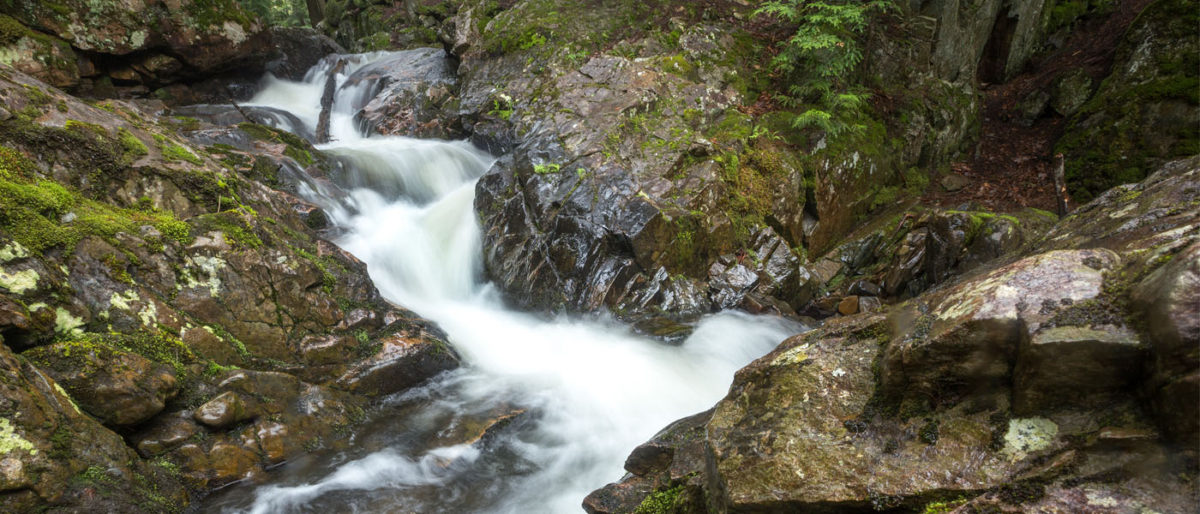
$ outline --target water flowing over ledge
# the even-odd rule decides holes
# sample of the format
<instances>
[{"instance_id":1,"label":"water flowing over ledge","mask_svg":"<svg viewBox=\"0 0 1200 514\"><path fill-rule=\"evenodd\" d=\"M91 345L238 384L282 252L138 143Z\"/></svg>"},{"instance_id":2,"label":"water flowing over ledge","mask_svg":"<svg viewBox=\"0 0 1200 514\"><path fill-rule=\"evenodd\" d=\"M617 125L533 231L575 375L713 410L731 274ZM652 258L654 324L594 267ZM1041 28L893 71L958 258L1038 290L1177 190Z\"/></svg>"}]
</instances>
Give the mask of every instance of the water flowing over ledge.
<instances>
[{"instance_id":1,"label":"water flowing over ledge","mask_svg":"<svg viewBox=\"0 0 1200 514\"><path fill-rule=\"evenodd\" d=\"M682 345L673 346L641 338L622 325L608 319L541 318L506 309L482 276L480 234L473 206L476 180L492 165L493 157L465 143L363 135L353 117L377 88L371 80L347 80L353 75L370 76L371 66L395 54L377 53L345 57L346 65L334 79L339 86L329 114L331 142L318 146L344 167L334 181L346 194L308 189L303 193L326 210L343 233L336 242L366 263L372 279L385 297L439 323L467 365L419 388L391 397L355 437L355 449L338 455L319 454L287 464L271 476L269 485L235 487L211 499L205 512L314 512L334 507L358 511L489 512L577 512L585 494L620 476L627 452L673 420L709 407L725 393L733 372L804 328L784 320L727 312L706 317ZM247 105L290 111L304 126L293 126L283 117L279 128L312 134L321 114L320 99L334 61L327 59L298 84L267 77L266 88Z\"/></svg>"}]
</instances>

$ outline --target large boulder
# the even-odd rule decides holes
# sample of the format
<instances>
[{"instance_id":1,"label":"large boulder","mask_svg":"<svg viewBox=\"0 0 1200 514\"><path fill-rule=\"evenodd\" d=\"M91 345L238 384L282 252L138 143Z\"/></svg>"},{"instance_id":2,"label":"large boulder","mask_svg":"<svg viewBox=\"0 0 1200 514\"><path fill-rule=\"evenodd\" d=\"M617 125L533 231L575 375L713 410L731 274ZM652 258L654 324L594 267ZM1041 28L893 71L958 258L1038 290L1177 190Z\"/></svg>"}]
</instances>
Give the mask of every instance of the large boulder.
<instances>
[{"instance_id":1,"label":"large boulder","mask_svg":"<svg viewBox=\"0 0 1200 514\"><path fill-rule=\"evenodd\" d=\"M1168 435L1181 444L1190 446L1193 452L1200 452L1200 348L1200 292L1200 243L1196 243L1171 257L1171 261L1144 279L1132 291L1133 310L1146 328L1155 356L1152 367L1152 379L1149 386L1153 409L1160 419L1160 425Z\"/></svg>"},{"instance_id":2,"label":"large boulder","mask_svg":"<svg viewBox=\"0 0 1200 514\"><path fill-rule=\"evenodd\" d=\"M4 5L0 22L4 24L7 61L19 69L60 87L74 88L82 84L81 79L110 80L126 84L159 84L237 69L249 64L261 65L270 54L270 33L263 22L247 11L235 0L188 0L169 2L158 0L125 0L118 2L88 2L81 0L61 0L57 2L18 0Z\"/></svg>"},{"instance_id":3,"label":"large boulder","mask_svg":"<svg viewBox=\"0 0 1200 514\"><path fill-rule=\"evenodd\" d=\"M72 341L36 348L23 354L62 384L82 408L105 424L116 425L134 425L149 419L163 410L167 401L178 393L178 385L175 370L134 353L115 347L120 342L97 340Z\"/></svg>"},{"instance_id":4,"label":"large boulder","mask_svg":"<svg viewBox=\"0 0 1200 514\"><path fill-rule=\"evenodd\" d=\"M0 497L0 509L9 512L28 512L52 506L68 511L75 510L133 511L146 509L169 510L187 501L186 490L164 469L139 459L119 435L109 430L83 412L56 381L27 360L17 356L6 345L0 344L0 381L4 390L0 397Z\"/></svg>"},{"instance_id":5,"label":"large boulder","mask_svg":"<svg viewBox=\"0 0 1200 514\"><path fill-rule=\"evenodd\" d=\"M0 331L2 356L19 351L23 378L9 380L4 400L30 403L8 417L15 433L37 451L24 460L16 453L1 466L12 480L0 510L25 511L48 507L124 511L152 508L162 499L177 507L187 505L184 487L197 494L240 480L306 451L343 444L351 426L364 418L365 396L347 392L338 380L349 372L381 364L376 352L395 336L431 352L390 352L374 384L392 393L459 363L431 350L445 347L445 337L431 324L384 301L367 276L364 264L318 235L320 210L289 193L269 188L264 183L296 191L307 168L319 181L333 166L303 138L249 122L221 128L194 119L165 116L163 103L111 101L87 105L20 73L11 71L0 82L5 117L0 122ZM61 379L64 392L47 400L20 400L53 387ZM87 414L121 430L129 442L105 429ZM95 450L76 449L74 440L95 441ZM114 503L84 504L96 492ZM140 491L156 487L163 494L148 501ZM58 423L64 409L83 422ZM75 396L78 412L64 394Z\"/></svg>"},{"instance_id":6,"label":"large boulder","mask_svg":"<svg viewBox=\"0 0 1200 514\"><path fill-rule=\"evenodd\" d=\"M1088 202L1113 186L1140 181L1169 159L1200 154L1200 135L1194 122L1200 115L1200 40L1195 30L1200 17L1190 2L1183 0L1158 0L1147 6L1126 32L1117 50L1111 73L1100 85L1095 95L1074 114L1055 149L1065 155L1068 187L1073 198L1081 202Z\"/></svg>"},{"instance_id":7,"label":"large boulder","mask_svg":"<svg viewBox=\"0 0 1200 514\"><path fill-rule=\"evenodd\" d=\"M303 27L271 27L271 38L277 56L265 65L265 70L280 78L296 81L302 80L310 69L329 55L346 53L345 49L335 41L314 29Z\"/></svg>"},{"instance_id":8,"label":"large boulder","mask_svg":"<svg viewBox=\"0 0 1200 514\"><path fill-rule=\"evenodd\" d=\"M737 373L728 395L708 414L678 422L635 451L626 465L631 475L592 494L584 503L590 512L628 512L654 505L672 512L790 512L949 511L957 508L1005 512L1044 510L1116 512L1130 511L1189 512L1200 498L1188 484L1196 477L1196 399L1200 392L1195 313L1200 216L1195 207L1197 159L1172 162L1142 183L1104 196L1027 245L1024 258L1000 262L882 311L832 319L814 331L794 337Z\"/></svg>"},{"instance_id":9,"label":"large boulder","mask_svg":"<svg viewBox=\"0 0 1200 514\"><path fill-rule=\"evenodd\" d=\"M355 118L363 129L374 133L407 135L413 137L457 138L463 136L458 120L441 118L442 108L456 91L457 82L451 57L440 49L425 48L398 52L361 68L348 78L342 87L363 87L368 94Z\"/></svg>"}]
</instances>

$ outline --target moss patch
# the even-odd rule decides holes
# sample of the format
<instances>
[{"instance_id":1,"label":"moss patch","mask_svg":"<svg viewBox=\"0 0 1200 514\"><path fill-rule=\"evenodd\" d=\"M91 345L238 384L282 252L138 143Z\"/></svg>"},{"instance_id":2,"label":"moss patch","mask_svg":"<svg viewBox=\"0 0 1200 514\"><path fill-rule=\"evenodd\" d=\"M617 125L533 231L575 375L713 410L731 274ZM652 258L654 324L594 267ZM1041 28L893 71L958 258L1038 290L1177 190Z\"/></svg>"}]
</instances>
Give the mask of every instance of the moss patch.
<instances>
[{"instance_id":1,"label":"moss patch","mask_svg":"<svg viewBox=\"0 0 1200 514\"><path fill-rule=\"evenodd\" d=\"M36 168L15 150L0 145L0 208L0 228L14 240L36 254L52 248L61 248L70 254L81 239L90 235L98 236L110 241L120 232L136 234L142 225L154 226L165 235L184 243L190 242L188 226L168 212L156 210L138 210L119 208L92 200L53 181L35 178L30 171Z\"/></svg>"}]
</instances>

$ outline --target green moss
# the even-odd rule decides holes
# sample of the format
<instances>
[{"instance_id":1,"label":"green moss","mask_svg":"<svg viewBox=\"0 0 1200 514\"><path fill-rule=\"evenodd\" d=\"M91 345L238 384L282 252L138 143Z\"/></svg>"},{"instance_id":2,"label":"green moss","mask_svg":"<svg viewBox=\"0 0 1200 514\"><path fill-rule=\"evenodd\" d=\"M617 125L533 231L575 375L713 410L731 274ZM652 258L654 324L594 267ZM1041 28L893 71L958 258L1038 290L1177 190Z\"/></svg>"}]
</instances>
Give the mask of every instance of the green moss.
<instances>
[{"instance_id":1,"label":"green moss","mask_svg":"<svg viewBox=\"0 0 1200 514\"><path fill-rule=\"evenodd\" d=\"M170 162L188 162L197 165L203 165L203 160L183 146L179 145L163 136L156 134L154 138L159 149L166 160Z\"/></svg>"},{"instance_id":2,"label":"green moss","mask_svg":"<svg viewBox=\"0 0 1200 514\"><path fill-rule=\"evenodd\" d=\"M247 122L239 123L238 128L254 139L276 143L282 143L286 145L283 154L291 158L304 167L310 166L316 162L312 152L315 151L311 144L296 135L259 124Z\"/></svg>"},{"instance_id":3,"label":"green moss","mask_svg":"<svg viewBox=\"0 0 1200 514\"><path fill-rule=\"evenodd\" d=\"M635 514L667 514L675 512L682 502L682 497L685 487L683 484L668 489L656 491L649 495L638 505L634 511Z\"/></svg>"},{"instance_id":4,"label":"green moss","mask_svg":"<svg viewBox=\"0 0 1200 514\"><path fill-rule=\"evenodd\" d=\"M548 174L555 174L559 173L561 169L561 164L551 163L549 164L538 164L534 166L533 170L535 174L543 175Z\"/></svg>"},{"instance_id":5,"label":"green moss","mask_svg":"<svg viewBox=\"0 0 1200 514\"><path fill-rule=\"evenodd\" d=\"M53 181L28 178L34 166L10 148L0 147L0 218L0 228L14 240L37 254L51 248L61 248L70 253L82 238L93 235L112 241L116 234L122 232L137 234L140 226L151 225L167 236L184 243L190 242L188 226L168 212L155 210L145 211L118 208L89 199Z\"/></svg>"},{"instance_id":6,"label":"green moss","mask_svg":"<svg viewBox=\"0 0 1200 514\"><path fill-rule=\"evenodd\" d=\"M125 128L122 127L118 129L118 138L125 155L129 158L130 162L144 156L149 154L148 148L140 139Z\"/></svg>"},{"instance_id":7,"label":"green moss","mask_svg":"<svg viewBox=\"0 0 1200 514\"><path fill-rule=\"evenodd\" d=\"M323 289L326 293L331 294L337 281L335 276L331 271L342 267L335 260L329 257L318 257L302 248L292 247L298 256L310 262L318 268L322 275Z\"/></svg>"},{"instance_id":8,"label":"green moss","mask_svg":"<svg viewBox=\"0 0 1200 514\"><path fill-rule=\"evenodd\" d=\"M255 231L253 226L245 219L245 212L231 210L198 216L192 221L197 233L216 231L223 233L227 241L234 246L242 248L258 248L263 246L263 242Z\"/></svg>"},{"instance_id":9,"label":"green moss","mask_svg":"<svg viewBox=\"0 0 1200 514\"><path fill-rule=\"evenodd\" d=\"M954 511L959 507L965 504L968 500L959 498L961 499L950 501L938 501L927 504L923 510L923 514L947 514Z\"/></svg>"},{"instance_id":10,"label":"green moss","mask_svg":"<svg viewBox=\"0 0 1200 514\"><path fill-rule=\"evenodd\" d=\"M190 27L200 30L222 30L223 24L227 21L232 21L240 25L245 29L249 29L254 24L254 16L248 12L235 0L194 0L186 5L186 11L191 19Z\"/></svg>"},{"instance_id":11,"label":"green moss","mask_svg":"<svg viewBox=\"0 0 1200 514\"><path fill-rule=\"evenodd\" d=\"M152 361L169 365L181 376L186 374L186 365L195 361L195 356L187 345L171 334L164 331L138 332L130 334L114 333L107 334L83 333L66 336L53 347L38 347L22 354L37 364L55 369L89 371L91 365L113 360L119 351L137 354ZM87 355L97 355L97 360L84 358Z\"/></svg>"},{"instance_id":12,"label":"green moss","mask_svg":"<svg viewBox=\"0 0 1200 514\"><path fill-rule=\"evenodd\" d=\"M108 131L103 127L99 125L87 122L67 119L65 123L64 130L81 134L85 134L99 138L104 138L108 137Z\"/></svg>"},{"instance_id":13,"label":"green moss","mask_svg":"<svg viewBox=\"0 0 1200 514\"><path fill-rule=\"evenodd\" d=\"M15 19L7 15L0 14L0 46L8 46L13 44L23 37L26 37L29 33L29 29Z\"/></svg>"}]
</instances>

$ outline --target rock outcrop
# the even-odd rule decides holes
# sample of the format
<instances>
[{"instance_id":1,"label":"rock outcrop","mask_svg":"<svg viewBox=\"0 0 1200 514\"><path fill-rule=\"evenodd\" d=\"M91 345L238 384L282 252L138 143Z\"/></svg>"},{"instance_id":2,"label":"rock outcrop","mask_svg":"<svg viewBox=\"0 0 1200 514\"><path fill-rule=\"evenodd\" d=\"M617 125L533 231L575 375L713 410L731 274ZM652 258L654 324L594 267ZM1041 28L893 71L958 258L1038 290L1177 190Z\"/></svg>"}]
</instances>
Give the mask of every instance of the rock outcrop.
<instances>
[{"instance_id":1,"label":"rock outcrop","mask_svg":"<svg viewBox=\"0 0 1200 514\"><path fill-rule=\"evenodd\" d=\"M320 210L286 191L327 176L334 166L303 138L249 122L220 129L193 119L164 116L162 103L109 101L90 106L11 69L0 81L5 119L0 124L0 351L10 375L0 414L0 430L7 442L0 510L60 509L159 510L187 505L187 490L198 494L248 477L299 453L342 444L350 426L362 420L371 397L400 391L459 364L439 328L380 298L362 263L318 235L326 220Z\"/></svg>"},{"instance_id":2,"label":"rock outcrop","mask_svg":"<svg viewBox=\"0 0 1200 514\"><path fill-rule=\"evenodd\" d=\"M771 353L739 371L727 396L710 411L678 422L635 451L626 464L629 476L592 494L583 504L589 512L630 512L650 503L667 512L864 512L891 509L946 512L1055 510L1109 512L1137 511L1189 512L1198 500L1193 484L1200 452L1197 341L1196 290L1200 234L1199 188L1200 157L1170 163L1142 183L1113 190L1062 221L1024 251L1025 257L978 272L883 311L833 319L820 328L785 341Z\"/></svg>"},{"instance_id":3,"label":"rock outcrop","mask_svg":"<svg viewBox=\"0 0 1200 514\"><path fill-rule=\"evenodd\" d=\"M584 311L611 309L632 320L653 324L658 320L685 321L713 309L740 306L751 310L787 313L807 305L814 293L802 265L806 255L825 255L870 212L888 207L927 184L927 173L967 150L977 128L980 105L975 81L982 67L997 66L1002 77L1019 70L1043 39L1042 2L986 2L963 17L958 3L931 4L887 22L895 31L871 35L863 76L888 76L890 106L865 122L863 132L837 140L781 141L781 134L792 134L785 114L754 105L765 87L754 80L764 66L762 41L749 33L750 8L728 4L661 12L650 7L557 5L532 0L500 4L473 1L408 4L387 14L407 22L404 31L435 28L457 67L458 82L429 80L419 94L381 95L359 115L364 125L388 133L430 136L466 136L504 158L479 182L476 203L484 229L486 271L513 303L525 309ZM372 4L350 13L349 5L329 4L350 20L384 9ZM343 31L337 15L326 20ZM908 119L903 126L882 120ZM788 143L806 149L794 153Z\"/></svg>"},{"instance_id":4,"label":"rock outcrop","mask_svg":"<svg viewBox=\"0 0 1200 514\"><path fill-rule=\"evenodd\" d=\"M1055 148L1066 155L1066 171L1071 195L1085 203L1113 186L1140 181L1159 165L1168 160L1200 153L1200 135L1194 121L1200 117L1200 81L1196 71L1200 66L1200 38L1194 29L1200 21L1200 16L1189 2L1177 0L1156 0L1140 13L1123 37L1113 62L1111 74L1101 82L1095 93L1073 113L1066 132Z\"/></svg>"},{"instance_id":5,"label":"rock outcrop","mask_svg":"<svg viewBox=\"0 0 1200 514\"><path fill-rule=\"evenodd\" d=\"M128 0L121 2L87 2L80 0L59 0L52 2L20 0L6 4L0 21L5 25L6 63L58 87L102 91L115 85L143 84L155 86L187 77L194 78L265 61L270 53L270 35L264 23L247 12L234 0L199 0L167 3L160 0Z\"/></svg>"}]
</instances>

